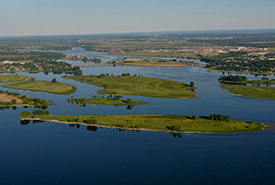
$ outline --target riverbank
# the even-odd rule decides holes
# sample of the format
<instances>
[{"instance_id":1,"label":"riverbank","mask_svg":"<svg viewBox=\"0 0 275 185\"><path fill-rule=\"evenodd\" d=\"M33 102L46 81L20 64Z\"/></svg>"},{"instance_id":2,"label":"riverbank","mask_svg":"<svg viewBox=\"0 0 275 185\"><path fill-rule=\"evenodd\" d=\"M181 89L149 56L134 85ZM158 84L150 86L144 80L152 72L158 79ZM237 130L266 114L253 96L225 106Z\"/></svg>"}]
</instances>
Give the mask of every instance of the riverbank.
<instances>
[{"instance_id":1,"label":"riverbank","mask_svg":"<svg viewBox=\"0 0 275 185\"><path fill-rule=\"evenodd\" d=\"M232 120L226 121L210 120L209 118L196 116L188 116L166 115L45 115L43 116L37 116L21 118L23 120L31 120L50 121L63 123L70 124L81 124L89 126L98 126L103 127L124 129L141 130L162 131L180 133L224 133L245 132L262 131L267 127L263 124L258 122Z\"/></svg>"}]
</instances>

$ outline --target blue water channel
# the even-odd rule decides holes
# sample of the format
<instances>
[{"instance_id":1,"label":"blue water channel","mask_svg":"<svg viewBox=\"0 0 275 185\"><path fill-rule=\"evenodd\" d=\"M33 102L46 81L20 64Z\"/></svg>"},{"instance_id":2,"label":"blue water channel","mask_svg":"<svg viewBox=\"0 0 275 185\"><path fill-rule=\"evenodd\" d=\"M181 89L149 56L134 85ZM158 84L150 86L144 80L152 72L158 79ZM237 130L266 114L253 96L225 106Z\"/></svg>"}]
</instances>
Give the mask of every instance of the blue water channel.
<instances>
[{"instance_id":1,"label":"blue water channel","mask_svg":"<svg viewBox=\"0 0 275 185\"><path fill-rule=\"evenodd\" d=\"M50 122L20 123L19 114L25 110L31 111L35 109L20 107L0 110L1 119L0 124L0 184L273 184L275 179L275 131L271 129L260 132L225 134L189 134L173 135L167 132L136 131L100 128L88 128L82 125L69 126L65 124ZM41 92L30 92L0 87L0 90L6 90L19 93L23 95L45 99L55 105L47 107L51 114L73 115L100 114L164 114L208 116L213 113L231 115L231 119L258 121L266 123L275 124L275 100L240 97L232 95L229 91L220 89L217 80L223 73L206 71L201 67L170 68L158 67L136 67L119 66L115 67L103 67L83 68L84 75L107 73L117 75L122 73L141 74L147 77L154 77L187 82L194 81L197 88L197 98L187 99L152 98L148 97L123 95L125 99L143 100L149 102L148 104L135 106L130 110L124 106L88 105L81 107L74 104L68 104L66 100L72 96L76 98L89 98L102 88L71 80L63 79L61 75L39 73L35 74L18 73L24 75L31 76L39 80L51 80L55 77L58 81L77 86L77 91L70 95L59 95ZM101 58L105 61L124 58L124 56L117 56L81 50L77 48L63 53L72 55L81 52L82 56ZM246 75L250 79L261 79L252 75Z\"/></svg>"}]
</instances>

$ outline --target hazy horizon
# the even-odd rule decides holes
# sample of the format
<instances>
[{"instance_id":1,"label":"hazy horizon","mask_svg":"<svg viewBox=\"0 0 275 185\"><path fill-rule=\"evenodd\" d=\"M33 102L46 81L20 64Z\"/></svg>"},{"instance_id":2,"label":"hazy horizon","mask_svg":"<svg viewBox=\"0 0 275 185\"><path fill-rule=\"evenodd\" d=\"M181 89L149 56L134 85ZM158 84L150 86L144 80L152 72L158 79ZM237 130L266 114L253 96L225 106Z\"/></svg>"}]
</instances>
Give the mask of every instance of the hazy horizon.
<instances>
[{"instance_id":1,"label":"hazy horizon","mask_svg":"<svg viewBox=\"0 0 275 185\"><path fill-rule=\"evenodd\" d=\"M206 2L202 0L172 0L168 1L160 0L132 0L131 2L124 0L111 1L111 0L100 1L96 0L80 0L76 1L68 0L50 0L46 1L40 0L1 0L0 5L0 36L39 36L62 35L84 35L103 34L156 32L179 31L196 31L219 30L240 30L275 29L275 0L234 0L230 1L224 0L210 0Z\"/></svg>"}]
</instances>

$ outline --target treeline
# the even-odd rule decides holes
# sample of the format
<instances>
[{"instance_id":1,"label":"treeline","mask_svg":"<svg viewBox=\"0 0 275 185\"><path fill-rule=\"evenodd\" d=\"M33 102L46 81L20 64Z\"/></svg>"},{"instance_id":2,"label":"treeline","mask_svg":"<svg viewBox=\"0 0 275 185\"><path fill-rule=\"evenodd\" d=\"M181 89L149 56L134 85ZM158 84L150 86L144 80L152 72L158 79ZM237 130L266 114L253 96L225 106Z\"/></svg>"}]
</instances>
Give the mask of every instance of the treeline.
<instances>
[{"instance_id":1,"label":"treeline","mask_svg":"<svg viewBox=\"0 0 275 185\"><path fill-rule=\"evenodd\" d=\"M236 76L230 75L228 76L222 76L217 80L219 81L223 81L221 82L226 81L239 82L243 82L247 80L247 77L243 76L235 75Z\"/></svg>"},{"instance_id":2,"label":"treeline","mask_svg":"<svg viewBox=\"0 0 275 185\"><path fill-rule=\"evenodd\" d=\"M65 55L60 53L48 52L44 52L26 51L22 51L12 50L10 51L0 51L0 62L3 61L14 61L31 60L45 60L60 59L65 57Z\"/></svg>"},{"instance_id":3,"label":"treeline","mask_svg":"<svg viewBox=\"0 0 275 185\"><path fill-rule=\"evenodd\" d=\"M36 110L32 111L32 116L30 112L31 111L24 111L20 113L20 117L22 118L31 117L33 118L34 116L49 115L49 110L43 111L45 110Z\"/></svg>"},{"instance_id":4,"label":"treeline","mask_svg":"<svg viewBox=\"0 0 275 185\"><path fill-rule=\"evenodd\" d=\"M24 104L36 106L42 106L42 107L50 105L46 100L44 100L37 98L28 97L25 95L23 95L23 96L18 93L14 92L10 92L6 91L5 92L0 90L0 94L4 94L10 96L12 96L20 99L24 102L20 104ZM19 103L14 99L10 102L1 102L0 100L0 105L15 105Z\"/></svg>"},{"instance_id":5,"label":"treeline","mask_svg":"<svg viewBox=\"0 0 275 185\"><path fill-rule=\"evenodd\" d=\"M230 119L230 115L226 115L216 114L211 114L210 116L210 120L226 121L229 121Z\"/></svg>"},{"instance_id":6,"label":"treeline","mask_svg":"<svg viewBox=\"0 0 275 185\"><path fill-rule=\"evenodd\" d=\"M218 80L220 83L225 84L229 84L244 85L251 84L253 86L257 86L266 85L267 87L271 87L271 84L275 84L275 79L270 79L267 77L262 77L261 80L247 80L247 77L243 76L235 75L236 76L230 75L228 76L221 76Z\"/></svg>"},{"instance_id":7,"label":"treeline","mask_svg":"<svg viewBox=\"0 0 275 185\"><path fill-rule=\"evenodd\" d=\"M122 76L123 77L131 76L138 77L143 77L143 75L137 74L132 75L129 73L123 73L120 75L118 75L118 77ZM103 78L107 76L115 76L113 74L109 75L107 72L106 74L100 73L102 74L95 76L98 78ZM90 77L93 77L95 75L90 75Z\"/></svg>"},{"instance_id":8,"label":"treeline","mask_svg":"<svg viewBox=\"0 0 275 185\"><path fill-rule=\"evenodd\" d=\"M77 66L73 66L70 64L62 61L60 62L50 60L46 61L42 60L33 60L32 62L28 62L16 63L2 65L1 69L0 70L1 73L10 72L15 73L13 72L21 71L25 71L31 73L43 72L46 74L50 73L51 72L55 74L63 74L61 73L69 74L80 75L82 74L82 70Z\"/></svg>"}]
</instances>

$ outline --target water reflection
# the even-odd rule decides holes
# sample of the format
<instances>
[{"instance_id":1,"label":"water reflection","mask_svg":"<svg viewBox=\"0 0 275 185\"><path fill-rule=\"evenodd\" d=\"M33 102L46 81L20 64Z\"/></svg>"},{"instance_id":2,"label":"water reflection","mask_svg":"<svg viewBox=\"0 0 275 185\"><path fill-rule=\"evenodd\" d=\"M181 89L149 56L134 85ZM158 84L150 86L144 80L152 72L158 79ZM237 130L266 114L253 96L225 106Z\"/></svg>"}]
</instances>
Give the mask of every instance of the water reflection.
<instances>
[{"instance_id":1,"label":"water reflection","mask_svg":"<svg viewBox=\"0 0 275 185\"><path fill-rule=\"evenodd\" d=\"M175 138L177 137L180 138L183 136L179 133L171 132L171 135Z\"/></svg>"},{"instance_id":2,"label":"water reflection","mask_svg":"<svg viewBox=\"0 0 275 185\"><path fill-rule=\"evenodd\" d=\"M88 126L85 128L89 131L91 131L96 132L98 128L97 126Z\"/></svg>"},{"instance_id":3,"label":"water reflection","mask_svg":"<svg viewBox=\"0 0 275 185\"><path fill-rule=\"evenodd\" d=\"M20 120L20 124L23 125L28 125L30 122L30 120Z\"/></svg>"},{"instance_id":4,"label":"water reflection","mask_svg":"<svg viewBox=\"0 0 275 185\"><path fill-rule=\"evenodd\" d=\"M5 110L11 108L8 106L0 106L0 110Z\"/></svg>"},{"instance_id":5,"label":"water reflection","mask_svg":"<svg viewBox=\"0 0 275 185\"><path fill-rule=\"evenodd\" d=\"M33 120L33 124L38 123L43 123L45 121L37 120Z\"/></svg>"}]
</instances>

